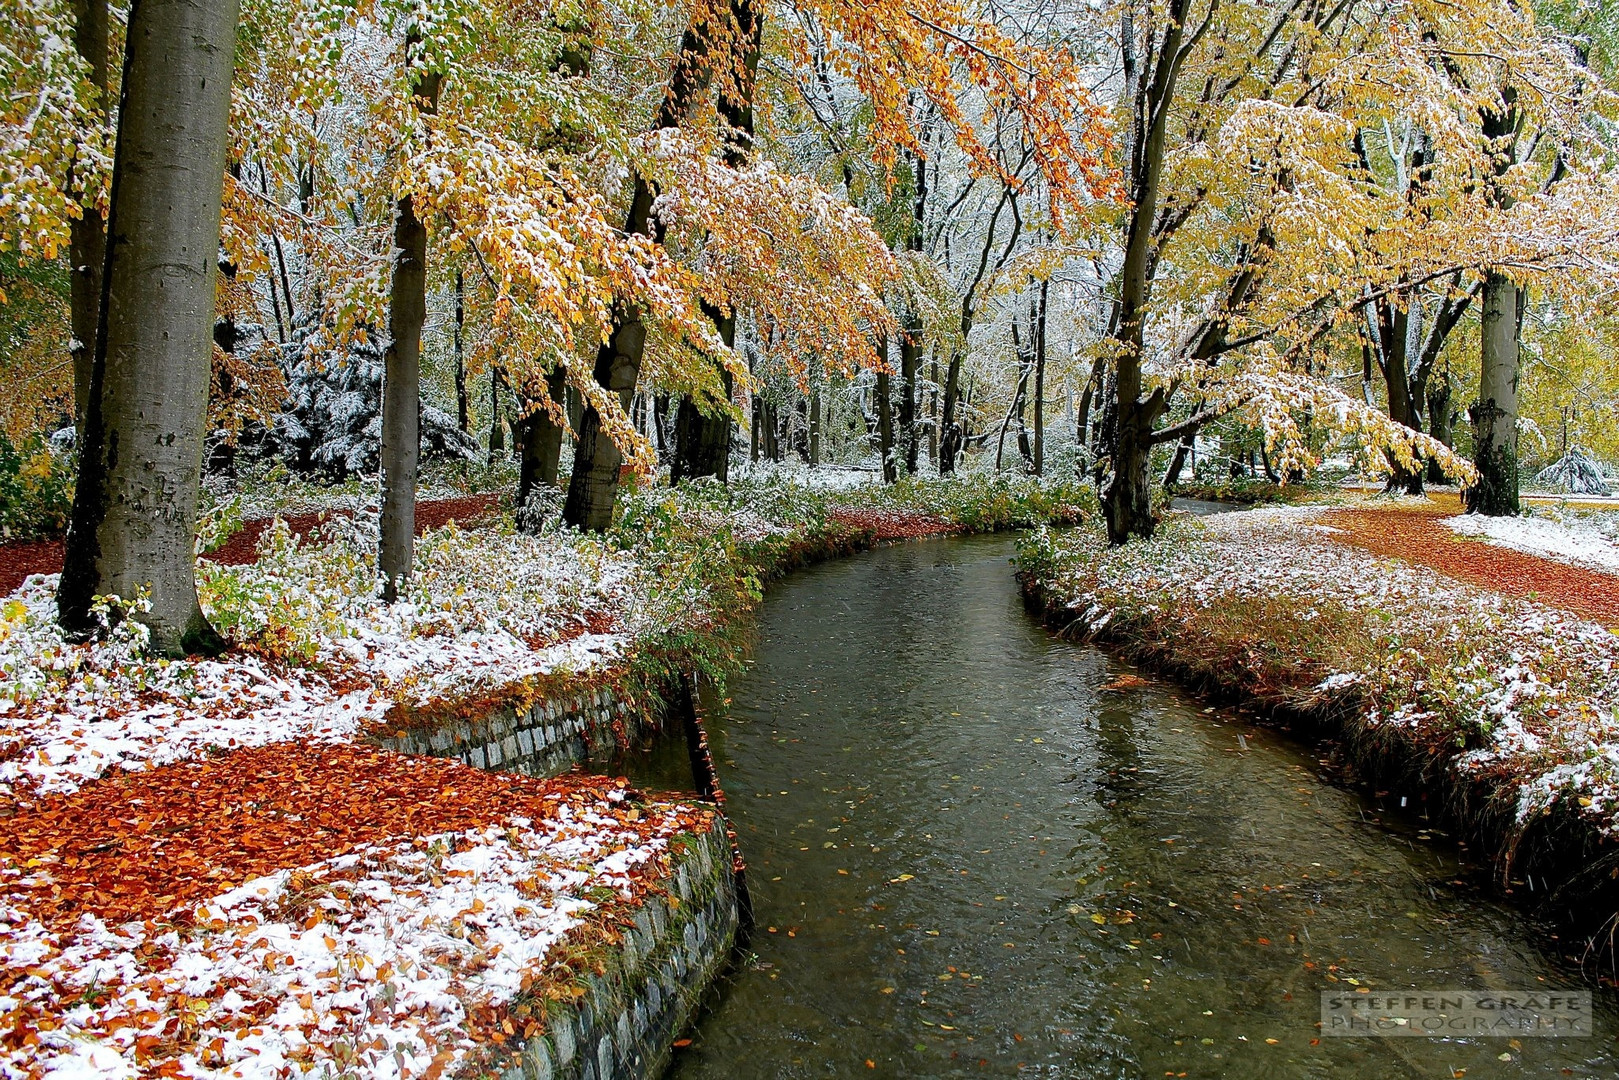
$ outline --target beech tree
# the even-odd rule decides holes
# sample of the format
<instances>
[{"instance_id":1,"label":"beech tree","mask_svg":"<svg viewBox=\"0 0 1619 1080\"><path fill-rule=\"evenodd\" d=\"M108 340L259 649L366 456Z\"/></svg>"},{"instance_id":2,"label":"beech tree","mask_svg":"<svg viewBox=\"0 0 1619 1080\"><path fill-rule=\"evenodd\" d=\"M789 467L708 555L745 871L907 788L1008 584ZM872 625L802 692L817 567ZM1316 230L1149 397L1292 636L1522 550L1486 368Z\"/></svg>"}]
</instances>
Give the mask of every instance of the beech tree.
<instances>
[{"instance_id":1,"label":"beech tree","mask_svg":"<svg viewBox=\"0 0 1619 1080\"><path fill-rule=\"evenodd\" d=\"M399 585L410 573L414 548L415 494L420 446L419 418L421 334L426 317L427 229L416 212L414 197L408 190L397 197L394 230L394 261L389 310L389 339L385 359L380 469L382 498L378 564L384 600L396 600ZM443 74L425 68L421 32L413 27L406 40L405 63L412 82L410 100L413 110L430 117L436 110Z\"/></svg>"},{"instance_id":2,"label":"beech tree","mask_svg":"<svg viewBox=\"0 0 1619 1080\"><path fill-rule=\"evenodd\" d=\"M1437 440L1345 393L1326 377L1334 353L1376 339L1395 377L1405 379L1412 349L1395 340L1421 290L1461 279L1447 294L1454 303L1493 268L1521 284L1527 277L1567 277L1605 263L1595 252L1612 241L1573 214L1575 205L1603 206L1597 155L1553 148L1575 145L1594 96L1567 49L1515 6L1497 3L1386 5L1376 0L1327 6L1287 3L1248 8L1174 0L1163 8L1132 6L1120 29L1121 138L1130 197L1119 219L1117 247L1102 248L1113 298L1106 333L1096 347L1102 415L1097 445L1104 511L1114 543L1153 532L1147 469L1153 447L1179 441L1213 420L1237 411L1263 430L1273 466L1283 475L1312 462L1300 428L1304 420L1351 436L1410 475L1426 457L1469 484L1477 474ZM1503 64L1526 86L1514 107L1557 136L1498 173L1481 119L1490 116ZM1354 151L1368 129L1406 120L1431 143L1415 197L1408 185L1380 183ZM1204 404L1166 423L1178 393ZM1541 183L1557 159L1571 175L1553 186ZM1488 191L1503 183L1515 202Z\"/></svg>"},{"instance_id":3,"label":"beech tree","mask_svg":"<svg viewBox=\"0 0 1619 1080\"><path fill-rule=\"evenodd\" d=\"M59 617L66 628L83 633L95 628L94 598L114 593L150 628L153 647L165 652L211 651L221 644L197 604L194 576L194 537L213 340L214 293L237 19L236 0L131 0L128 18L99 323L90 377L77 485L59 593Z\"/></svg>"}]
</instances>

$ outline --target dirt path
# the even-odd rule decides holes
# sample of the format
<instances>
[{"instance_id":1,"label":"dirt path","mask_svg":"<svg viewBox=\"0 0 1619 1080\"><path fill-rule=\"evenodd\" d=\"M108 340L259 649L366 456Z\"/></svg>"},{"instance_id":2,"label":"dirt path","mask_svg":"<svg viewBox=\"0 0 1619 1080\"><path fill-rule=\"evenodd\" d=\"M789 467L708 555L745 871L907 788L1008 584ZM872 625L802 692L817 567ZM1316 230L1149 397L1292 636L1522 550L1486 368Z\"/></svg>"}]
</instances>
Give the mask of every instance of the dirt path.
<instances>
[{"instance_id":1,"label":"dirt path","mask_svg":"<svg viewBox=\"0 0 1619 1080\"><path fill-rule=\"evenodd\" d=\"M15 589L31 574L60 572L64 547L59 539L0 545L0 597ZM486 494L420 502L416 510L416 531L418 535L428 529L440 527L452 519L465 523L490 513L497 505L498 495ZM255 561L258 541L274 519L266 518L249 522L225 544L206 557L223 565L245 565ZM294 534L301 536L311 533L323 522L335 516L348 516L352 511L339 509L289 515L284 518Z\"/></svg>"},{"instance_id":2,"label":"dirt path","mask_svg":"<svg viewBox=\"0 0 1619 1080\"><path fill-rule=\"evenodd\" d=\"M1431 568L1445 575L1473 585L1571 610L1605 626L1619 628L1619 577L1461 537L1440 523L1442 518L1458 513L1459 508L1441 503L1431 509L1336 509L1324 514L1323 523L1340 530L1333 539Z\"/></svg>"}]
</instances>

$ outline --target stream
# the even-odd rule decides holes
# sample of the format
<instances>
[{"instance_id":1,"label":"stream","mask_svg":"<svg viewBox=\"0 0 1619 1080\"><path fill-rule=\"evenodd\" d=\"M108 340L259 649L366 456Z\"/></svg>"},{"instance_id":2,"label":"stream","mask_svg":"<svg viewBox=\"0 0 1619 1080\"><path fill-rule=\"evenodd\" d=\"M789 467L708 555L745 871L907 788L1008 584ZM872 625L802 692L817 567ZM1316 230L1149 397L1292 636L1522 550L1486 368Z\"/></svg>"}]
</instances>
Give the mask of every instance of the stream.
<instances>
[{"instance_id":1,"label":"stream","mask_svg":"<svg viewBox=\"0 0 1619 1080\"><path fill-rule=\"evenodd\" d=\"M1611 989L1596 992L1592 1038L1320 1038L1320 990L1588 988L1541 924L1484 892L1471 859L1398 799L1335 784L1320 751L1195 699L1092 648L1056 639L1024 613L1009 564L1014 542L1005 536L900 545L802 570L773 586L758 614L748 668L710 708L709 735L748 865L758 929L669 1072L680 1080L804 1077L1299 1078L1612 1077L1619 1073L1619 1003ZM636 779L650 786L682 787L678 744L635 764Z\"/></svg>"}]
</instances>

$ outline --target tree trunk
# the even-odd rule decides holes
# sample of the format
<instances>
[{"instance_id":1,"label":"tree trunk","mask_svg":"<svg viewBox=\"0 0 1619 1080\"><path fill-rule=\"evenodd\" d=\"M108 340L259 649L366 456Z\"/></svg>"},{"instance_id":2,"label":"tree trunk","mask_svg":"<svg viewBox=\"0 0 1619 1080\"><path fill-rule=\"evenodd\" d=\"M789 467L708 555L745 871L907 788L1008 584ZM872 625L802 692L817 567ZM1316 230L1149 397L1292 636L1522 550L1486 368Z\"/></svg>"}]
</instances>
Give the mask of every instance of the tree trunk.
<instances>
[{"instance_id":1,"label":"tree trunk","mask_svg":"<svg viewBox=\"0 0 1619 1080\"><path fill-rule=\"evenodd\" d=\"M1427 392L1429 427L1429 434L1437 441L1448 448L1453 446L1452 388L1448 371L1429 384ZM1436 484L1445 482L1445 476L1436 460L1429 460L1427 482Z\"/></svg>"},{"instance_id":2,"label":"tree trunk","mask_svg":"<svg viewBox=\"0 0 1619 1080\"><path fill-rule=\"evenodd\" d=\"M493 466L505 452L504 426L499 404L500 368L494 365L491 370L490 396L491 418L490 430L488 438L488 465Z\"/></svg>"},{"instance_id":3,"label":"tree trunk","mask_svg":"<svg viewBox=\"0 0 1619 1080\"><path fill-rule=\"evenodd\" d=\"M470 404L466 381L466 371L463 347L463 337L465 313L463 272L459 269L455 273L455 299L453 341L455 387L457 402L458 426L463 434L470 433Z\"/></svg>"},{"instance_id":4,"label":"tree trunk","mask_svg":"<svg viewBox=\"0 0 1619 1080\"><path fill-rule=\"evenodd\" d=\"M756 0L735 0L731 6L732 29L737 39L731 47L741 50L740 61L722 86L718 106L726 137L725 161L732 168L743 168L751 155L755 129L753 102L762 37L763 8ZM671 467L671 484L685 478L712 476L727 483L732 421L728 414L705 415L687 395L682 397L677 411L675 456ZM727 347L735 347L736 314L704 303L703 307ZM729 372L721 373L727 403L733 390L733 378Z\"/></svg>"},{"instance_id":5,"label":"tree trunk","mask_svg":"<svg viewBox=\"0 0 1619 1080\"><path fill-rule=\"evenodd\" d=\"M916 474L919 465L920 443L920 430L917 422L918 384L922 358L921 329L920 320L912 318L900 338L901 386L898 414L905 470L909 474Z\"/></svg>"},{"instance_id":6,"label":"tree trunk","mask_svg":"<svg viewBox=\"0 0 1619 1080\"><path fill-rule=\"evenodd\" d=\"M939 368L936 351L930 360L930 381L932 385L929 394L929 453L936 467L939 455L940 437L939 413L940 405L939 378Z\"/></svg>"},{"instance_id":7,"label":"tree trunk","mask_svg":"<svg viewBox=\"0 0 1619 1080\"><path fill-rule=\"evenodd\" d=\"M81 199L81 214L70 224L70 355L74 378L74 411L76 428L82 440L89 399L101 300L106 241L105 222L92 194ZM106 0L74 0L75 48L91 69L91 82L97 92L96 117L102 117L108 104L109 82L108 37L108 6Z\"/></svg>"},{"instance_id":8,"label":"tree trunk","mask_svg":"<svg viewBox=\"0 0 1619 1080\"><path fill-rule=\"evenodd\" d=\"M1474 461L1479 473L1479 481L1464 494L1468 512L1497 516L1516 514L1519 509L1519 486L1517 437L1520 295L1517 285L1499 272L1489 271L1486 276L1482 296L1481 321L1481 366L1479 398L1470 410L1474 443Z\"/></svg>"},{"instance_id":9,"label":"tree trunk","mask_svg":"<svg viewBox=\"0 0 1619 1080\"><path fill-rule=\"evenodd\" d=\"M890 393L890 377L886 371L878 371L876 375L876 387L879 446L884 482L893 483L897 478L897 463L895 459L893 412Z\"/></svg>"},{"instance_id":10,"label":"tree trunk","mask_svg":"<svg viewBox=\"0 0 1619 1080\"><path fill-rule=\"evenodd\" d=\"M75 499L59 592L59 618L66 629L81 633L94 629L93 598L112 593L129 600L146 589L151 609L136 616L151 629L153 647L161 652L216 651L224 645L200 611L195 588L195 524L211 368L218 246L237 15L236 0L131 0L107 244Z\"/></svg>"},{"instance_id":11,"label":"tree trunk","mask_svg":"<svg viewBox=\"0 0 1619 1080\"><path fill-rule=\"evenodd\" d=\"M1412 398L1410 363L1410 320L1414 308L1408 295L1403 306L1390 299L1375 305L1378 340L1378 366L1384 377L1389 416L1394 422L1414 431L1422 430L1416 402ZM1387 456L1390 472L1386 487L1386 492L1422 495L1424 488L1424 467L1419 461L1415 468L1406 468L1392 453Z\"/></svg>"},{"instance_id":12,"label":"tree trunk","mask_svg":"<svg viewBox=\"0 0 1619 1080\"><path fill-rule=\"evenodd\" d=\"M815 466L820 464L821 456L822 422L822 409L819 385L811 389L809 404L809 426L808 437L809 465Z\"/></svg>"},{"instance_id":13,"label":"tree trunk","mask_svg":"<svg viewBox=\"0 0 1619 1080\"><path fill-rule=\"evenodd\" d=\"M686 29L666 91L653 125L656 130L678 128L687 122L718 69L748 70L747 42L756 40L762 17L749 0L738 0L729 13L729 26L715 26L703 15ZM563 513L564 521L579 528L601 532L610 526L623 455L603 430L600 416L594 406L587 406L577 429L574 467ZM641 307L631 301L617 307L606 342L599 350L593 374L598 383L627 403L638 379L646 338ZM644 177L637 173L625 233L648 236L661 243L663 230L652 214L655 191ZM747 82L751 109L751 79L733 75L739 82ZM714 56L715 44L725 45L726 55ZM744 33L744 27L756 27L751 35Z\"/></svg>"},{"instance_id":14,"label":"tree trunk","mask_svg":"<svg viewBox=\"0 0 1619 1080\"><path fill-rule=\"evenodd\" d=\"M671 483L702 477L714 477L727 483L732 427L730 416L705 416L690 395L679 398L675 421L675 450L671 465ZM728 398L733 388L732 375L727 371L723 376L723 384Z\"/></svg>"},{"instance_id":15,"label":"tree trunk","mask_svg":"<svg viewBox=\"0 0 1619 1080\"><path fill-rule=\"evenodd\" d=\"M537 488L557 486L563 428L543 406L536 405L528 418L523 421L524 435L516 504L523 508L532 504ZM566 406L566 368L559 364L548 376L546 385L548 398L560 409ZM539 522L531 516L521 522L527 530L537 529Z\"/></svg>"},{"instance_id":16,"label":"tree trunk","mask_svg":"<svg viewBox=\"0 0 1619 1080\"><path fill-rule=\"evenodd\" d=\"M1003 465L1005 436L1014 416L1018 416L1021 427L1028 376L1028 365L1020 359L1018 378L1015 386L1013 400L1001 425L998 438L994 469L997 474L1001 472Z\"/></svg>"},{"instance_id":17,"label":"tree trunk","mask_svg":"<svg viewBox=\"0 0 1619 1080\"><path fill-rule=\"evenodd\" d=\"M1122 544L1133 536L1150 537L1155 528L1148 471L1156 422L1168 406L1162 387L1143 400L1142 354L1144 347L1144 323L1150 288L1149 262L1152 257L1159 188L1165 159L1168 119L1182 60L1190 0L1170 0L1150 84L1133 102L1132 110L1140 137L1132 140L1130 171L1132 200L1114 324L1115 372L1110 389L1112 474L1102 491L1102 505L1111 544Z\"/></svg>"},{"instance_id":18,"label":"tree trunk","mask_svg":"<svg viewBox=\"0 0 1619 1080\"><path fill-rule=\"evenodd\" d=\"M1196 436L1195 432L1189 432L1181 438L1163 478L1162 484L1166 491L1173 490L1177 483L1190 455L1194 449Z\"/></svg>"},{"instance_id":19,"label":"tree trunk","mask_svg":"<svg viewBox=\"0 0 1619 1080\"><path fill-rule=\"evenodd\" d=\"M956 417L958 402L960 375L964 358L960 352L953 351L947 368L941 410L937 470L940 476L954 473L957 459L962 449L963 433Z\"/></svg>"},{"instance_id":20,"label":"tree trunk","mask_svg":"<svg viewBox=\"0 0 1619 1080\"><path fill-rule=\"evenodd\" d=\"M1478 401L1469 410L1473 431L1475 465L1479 474L1478 482L1463 494L1467 511L1492 516L1515 515L1519 509L1518 451L1516 428L1518 405L1519 351L1523 295L1515 284L1501 272L1491 268L1484 275L1481 300L1481 364ZM1514 163L1516 136L1520 115L1516 107L1516 91L1509 85L1502 88L1500 107L1481 110L1481 130L1492 160L1493 178L1487 192L1491 201L1504 210L1512 200L1499 181Z\"/></svg>"},{"instance_id":21,"label":"tree trunk","mask_svg":"<svg viewBox=\"0 0 1619 1080\"><path fill-rule=\"evenodd\" d=\"M756 394L752 398L750 409L750 443L749 447L750 461L756 464L760 459L760 436L762 417L764 406L763 399Z\"/></svg>"},{"instance_id":22,"label":"tree trunk","mask_svg":"<svg viewBox=\"0 0 1619 1080\"><path fill-rule=\"evenodd\" d=\"M415 521L415 496L420 450L420 365L421 337L426 315L426 280L427 230L416 214L412 198L408 194L396 202L394 237L395 258L390 293L389 344L384 356L384 383L380 461L382 503L379 544L379 570L382 580L381 596L387 603L396 601L399 586L408 578L413 560ZM435 113L441 78L438 73L418 73L412 92L422 113ZM414 60L419 41L413 36L407 43L407 62Z\"/></svg>"},{"instance_id":23,"label":"tree trunk","mask_svg":"<svg viewBox=\"0 0 1619 1080\"><path fill-rule=\"evenodd\" d=\"M1047 354L1047 321L1049 281L1042 281L1040 288L1038 318L1035 334L1034 444L1033 453L1033 471L1035 475L1044 476L1044 438L1045 378Z\"/></svg>"}]
</instances>

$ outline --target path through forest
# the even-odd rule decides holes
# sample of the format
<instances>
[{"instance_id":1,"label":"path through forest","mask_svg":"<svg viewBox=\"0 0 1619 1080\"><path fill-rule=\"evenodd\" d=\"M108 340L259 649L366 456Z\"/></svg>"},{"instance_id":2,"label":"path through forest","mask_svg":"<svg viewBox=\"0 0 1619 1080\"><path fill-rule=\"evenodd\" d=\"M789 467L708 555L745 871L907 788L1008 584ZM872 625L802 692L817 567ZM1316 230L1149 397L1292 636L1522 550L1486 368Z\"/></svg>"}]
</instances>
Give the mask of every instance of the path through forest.
<instances>
[{"instance_id":1,"label":"path through forest","mask_svg":"<svg viewBox=\"0 0 1619 1080\"><path fill-rule=\"evenodd\" d=\"M1432 507L1334 509L1325 514L1322 522L1339 531L1331 534L1335 540L1430 568L1456 580L1512 596L1530 599L1569 610L1608 627L1619 627L1619 577L1461 536L1441 524L1444 518L1461 512L1455 495L1436 495Z\"/></svg>"}]
</instances>

